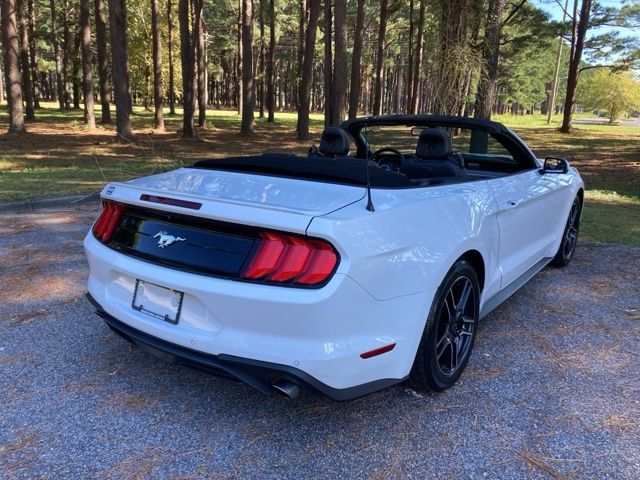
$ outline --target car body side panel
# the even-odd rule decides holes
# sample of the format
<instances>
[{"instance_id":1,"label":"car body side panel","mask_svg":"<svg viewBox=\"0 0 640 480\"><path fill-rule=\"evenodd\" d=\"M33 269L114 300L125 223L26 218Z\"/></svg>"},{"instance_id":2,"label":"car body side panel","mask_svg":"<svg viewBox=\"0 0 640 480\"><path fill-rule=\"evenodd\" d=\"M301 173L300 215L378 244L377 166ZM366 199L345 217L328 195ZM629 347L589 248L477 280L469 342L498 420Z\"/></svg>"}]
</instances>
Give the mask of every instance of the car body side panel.
<instances>
[{"instance_id":1,"label":"car body side panel","mask_svg":"<svg viewBox=\"0 0 640 480\"><path fill-rule=\"evenodd\" d=\"M500 230L500 246L499 263L502 275L502 289L506 287L523 274L544 257L553 257L558 247L570 205L580 183L572 172L565 174L541 174L538 170L534 169L513 175L492 179L488 182L498 205L498 222Z\"/></svg>"},{"instance_id":2,"label":"car body side panel","mask_svg":"<svg viewBox=\"0 0 640 480\"><path fill-rule=\"evenodd\" d=\"M332 239L338 245L344 245L349 264L348 275L376 298L381 300L435 290L457 258L469 250L476 250L483 256L486 271L484 296L490 296L500 288L500 277L497 263L499 236L497 220L497 206L486 180L418 189L390 190L373 189L372 196L375 212L366 212L364 200L327 215L314 218L306 232L311 235Z\"/></svg>"}]
</instances>

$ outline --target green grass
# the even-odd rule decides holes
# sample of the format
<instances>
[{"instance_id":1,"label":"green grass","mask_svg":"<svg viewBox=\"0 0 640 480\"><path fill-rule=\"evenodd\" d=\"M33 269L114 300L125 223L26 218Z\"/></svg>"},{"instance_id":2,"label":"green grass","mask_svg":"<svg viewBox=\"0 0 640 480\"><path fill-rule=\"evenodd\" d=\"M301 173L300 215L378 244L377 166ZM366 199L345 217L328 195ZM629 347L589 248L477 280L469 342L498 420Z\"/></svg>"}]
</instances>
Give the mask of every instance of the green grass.
<instances>
[{"instance_id":1,"label":"green grass","mask_svg":"<svg viewBox=\"0 0 640 480\"><path fill-rule=\"evenodd\" d=\"M296 113L277 112L275 124L256 117L256 134L250 138L239 136L240 118L236 111L208 110L208 127L202 130L198 140L183 140L176 134L181 126L181 111L171 118L165 110L166 132L153 132L153 113L136 107L131 118L136 139L130 146L114 143L113 126L101 126L89 133L82 124L82 110L60 112L54 104L47 104L37 112L38 122L27 125L29 133L19 136L0 133L0 201L90 193L99 190L107 181L122 180L169 170L192 162L196 159L271 151L287 151L303 154L313 142L317 144L323 124L323 116L316 114L311 116L312 141L295 141ZM581 234L588 239L640 245L640 127L577 124L571 134L565 135L556 131L562 118L555 116L549 127L543 115L512 116L506 115L493 118L515 129L539 156L554 155L565 156L579 169L585 181L587 189ZM0 108L0 131L6 130L7 116L6 105Z\"/></svg>"}]
</instances>

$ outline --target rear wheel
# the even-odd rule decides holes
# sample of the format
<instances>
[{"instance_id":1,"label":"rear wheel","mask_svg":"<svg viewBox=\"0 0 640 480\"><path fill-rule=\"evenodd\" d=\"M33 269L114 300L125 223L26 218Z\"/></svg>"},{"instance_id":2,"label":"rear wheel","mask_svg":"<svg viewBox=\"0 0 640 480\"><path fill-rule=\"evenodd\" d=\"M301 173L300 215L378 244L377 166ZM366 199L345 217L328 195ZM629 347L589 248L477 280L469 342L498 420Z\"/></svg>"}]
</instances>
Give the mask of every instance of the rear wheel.
<instances>
[{"instance_id":1,"label":"rear wheel","mask_svg":"<svg viewBox=\"0 0 640 480\"><path fill-rule=\"evenodd\" d=\"M436 293L410 375L411 379L418 388L441 392L452 386L460 377L469 359L475 338L479 314L479 286L476 272L468 261L460 260L450 270Z\"/></svg>"},{"instance_id":2,"label":"rear wheel","mask_svg":"<svg viewBox=\"0 0 640 480\"><path fill-rule=\"evenodd\" d=\"M579 224L581 208L581 203L580 199L577 195L574 199L563 234L562 240L558 250L550 265L557 267L564 267L570 263L574 255L577 243L579 230Z\"/></svg>"}]
</instances>

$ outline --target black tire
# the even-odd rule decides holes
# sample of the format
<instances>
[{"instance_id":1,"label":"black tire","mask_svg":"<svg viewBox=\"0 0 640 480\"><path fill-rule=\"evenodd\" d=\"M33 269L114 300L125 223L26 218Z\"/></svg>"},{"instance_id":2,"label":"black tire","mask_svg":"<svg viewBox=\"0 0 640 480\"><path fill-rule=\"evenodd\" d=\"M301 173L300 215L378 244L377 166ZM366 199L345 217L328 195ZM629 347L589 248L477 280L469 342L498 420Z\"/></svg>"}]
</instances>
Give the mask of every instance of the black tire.
<instances>
[{"instance_id":1,"label":"black tire","mask_svg":"<svg viewBox=\"0 0 640 480\"><path fill-rule=\"evenodd\" d=\"M416 355L410 377L418 389L440 392L454 385L461 375L469 359L475 339L479 317L479 305L480 291L476 272L467 260L459 260L449 271L436 293ZM470 289L465 295L465 289ZM466 301L462 300L466 294Z\"/></svg>"},{"instance_id":2,"label":"black tire","mask_svg":"<svg viewBox=\"0 0 640 480\"><path fill-rule=\"evenodd\" d=\"M567 266L571 261L574 255L578 239L580 215L582 207L580 198L576 196L573 202L567 221L559 248L554 258L550 263L552 266L560 268Z\"/></svg>"}]
</instances>

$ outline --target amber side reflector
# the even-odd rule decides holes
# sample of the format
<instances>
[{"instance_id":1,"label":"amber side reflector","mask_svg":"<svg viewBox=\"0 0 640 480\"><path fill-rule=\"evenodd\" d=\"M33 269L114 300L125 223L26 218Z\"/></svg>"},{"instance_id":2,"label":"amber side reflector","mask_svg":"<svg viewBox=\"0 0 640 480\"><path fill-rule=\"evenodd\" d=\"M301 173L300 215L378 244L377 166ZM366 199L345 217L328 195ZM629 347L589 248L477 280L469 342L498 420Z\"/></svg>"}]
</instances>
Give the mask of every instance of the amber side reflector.
<instances>
[{"instance_id":1,"label":"amber side reflector","mask_svg":"<svg viewBox=\"0 0 640 480\"><path fill-rule=\"evenodd\" d=\"M360 354L361 359L366 359L386 353L394 349L396 345L396 343L392 343Z\"/></svg>"},{"instance_id":2,"label":"amber side reflector","mask_svg":"<svg viewBox=\"0 0 640 480\"><path fill-rule=\"evenodd\" d=\"M200 209L202 205L201 203L165 197L160 196L145 194L140 195L140 200L155 203L174 206L196 210Z\"/></svg>"}]
</instances>

